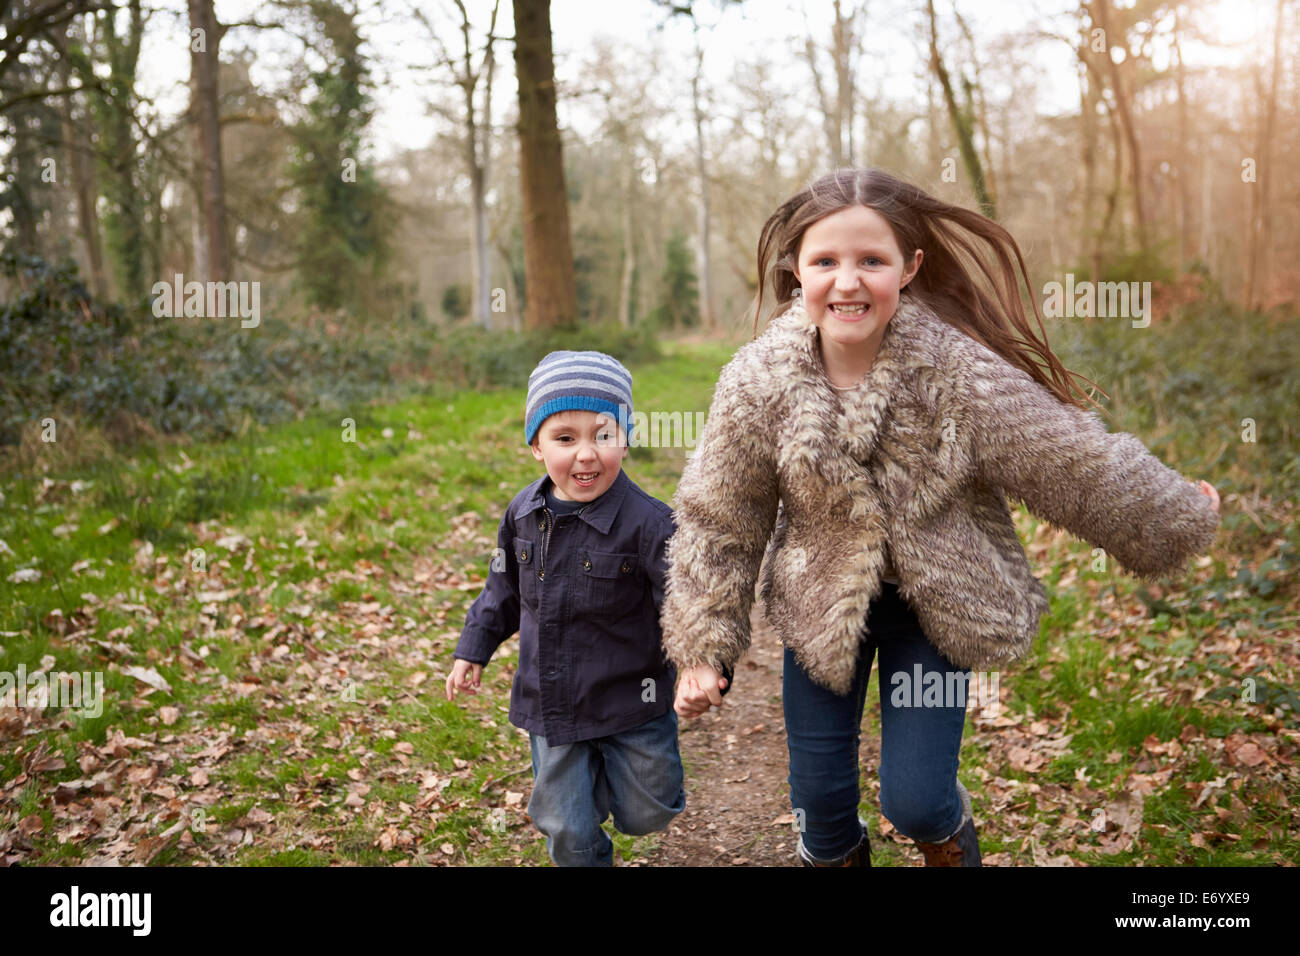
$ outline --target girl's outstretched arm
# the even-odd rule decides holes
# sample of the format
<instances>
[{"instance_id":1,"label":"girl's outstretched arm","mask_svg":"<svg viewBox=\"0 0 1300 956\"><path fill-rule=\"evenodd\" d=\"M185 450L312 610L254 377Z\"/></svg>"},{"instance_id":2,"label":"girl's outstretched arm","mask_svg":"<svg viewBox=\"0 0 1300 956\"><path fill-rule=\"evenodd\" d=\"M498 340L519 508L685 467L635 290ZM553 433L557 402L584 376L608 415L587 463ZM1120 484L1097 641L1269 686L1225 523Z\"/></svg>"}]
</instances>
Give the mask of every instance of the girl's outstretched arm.
<instances>
[{"instance_id":1,"label":"girl's outstretched arm","mask_svg":"<svg viewBox=\"0 0 1300 956\"><path fill-rule=\"evenodd\" d=\"M1023 371L971 339L953 376L961 384L956 393L963 415L957 424L959 440L966 441L981 478L1024 502L1031 512L1106 550L1119 561L1124 571L1152 580L1180 570L1189 557L1207 551L1221 519L1210 499L1200 488L1160 462L1134 435L1108 432L1100 415L1063 403Z\"/></svg>"},{"instance_id":2,"label":"girl's outstretched arm","mask_svg":"<svg viewBox=\"0 0 1300 956\"><path fill-rule=\"evenodd\" d=\"M757 395L755 384L764 381L762 366L745 346L720 374L698 448L686 464L673 501L677 528L669 546L667 588L661 614L664 650L680 672L708 664L718 671L732 667L750 643L750 616L756 579L776 518L779 496L774 444L765 422L767 409Z\"/></svg>"}]
</instances>

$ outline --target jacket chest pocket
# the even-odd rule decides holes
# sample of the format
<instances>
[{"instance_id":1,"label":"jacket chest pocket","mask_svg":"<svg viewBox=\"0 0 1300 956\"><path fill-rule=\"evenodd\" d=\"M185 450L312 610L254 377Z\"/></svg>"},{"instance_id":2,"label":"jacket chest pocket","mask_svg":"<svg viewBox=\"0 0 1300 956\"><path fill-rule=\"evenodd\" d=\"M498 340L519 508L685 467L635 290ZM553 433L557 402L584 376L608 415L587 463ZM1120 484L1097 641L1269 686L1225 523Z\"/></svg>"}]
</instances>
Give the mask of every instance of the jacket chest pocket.
<instances>
[{"instance_id":1,"label":"jacket chest pocket","mask_svg":"<svg viewBox=\"0 0 1300 956\"><path fill-rule=\"evenodd\" d=\"M520 596L523 603L532 608L536 608L538 603L538 571L540 564L534 551L534 540L516 537L513 540L513 556L518 566Z\"/></svg>"},{"instance_id":2,"label":"jacket chest pocket","mask_svg":"<svg viewBox=\"0 0 1300 956\"><path fill-rule=\"evenodd\" d=\"M582 600L582 612L598 617L615 618L636 610L641 604L642 589L637 571L638 554L634 553L612 553L584 550L577 555L577 576L580 583L579 593Z\"/></svg>"}]
</instances>

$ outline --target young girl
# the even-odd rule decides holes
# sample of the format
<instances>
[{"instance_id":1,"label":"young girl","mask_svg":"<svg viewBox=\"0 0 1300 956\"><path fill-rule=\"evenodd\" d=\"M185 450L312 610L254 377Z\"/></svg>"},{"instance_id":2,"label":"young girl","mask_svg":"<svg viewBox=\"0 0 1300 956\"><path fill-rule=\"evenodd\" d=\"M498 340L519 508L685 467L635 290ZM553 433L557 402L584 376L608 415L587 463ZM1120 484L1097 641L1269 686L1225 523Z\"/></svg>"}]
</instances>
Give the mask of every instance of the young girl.
<instances>
[{"instance_id":1,"label":"young girl","mask_svg":"<svg viewBox=\"0 0 1300 956\"><path fill-rule=\"evenodd\" d=\"M1180 570L1189 556L1208 550L1219 522L1217 494L1207 482L1197 488L1159 462L1130 434L1108 434L1099 416L1072 395L1070 375L1029 322L1017 290L1016 264L1029 285L1021 250L1002 226L876 169L845 169L823 177L779 207L764 226L758 246L759 315L770 268L780 314L722 370L697 453L686 464L674 501L676 518L662 618L665 651L681 673L674 707L681 716L697 716L720 704L719 679L748 647L754 583L784 647L783 698L790 762L791 802L801 834L797 855L806 866L870 866L866 828L857 815L859 730L872 659L879 651L881 674L881 810L898 831L919 843L927 865L979 866L980 856L968 794L956 778L970 672L1010 662L1029 650L1048 602L1013 527L1007 497L1108 552L1128 572L1150 580Z\"/></svg>"}]
</instances>

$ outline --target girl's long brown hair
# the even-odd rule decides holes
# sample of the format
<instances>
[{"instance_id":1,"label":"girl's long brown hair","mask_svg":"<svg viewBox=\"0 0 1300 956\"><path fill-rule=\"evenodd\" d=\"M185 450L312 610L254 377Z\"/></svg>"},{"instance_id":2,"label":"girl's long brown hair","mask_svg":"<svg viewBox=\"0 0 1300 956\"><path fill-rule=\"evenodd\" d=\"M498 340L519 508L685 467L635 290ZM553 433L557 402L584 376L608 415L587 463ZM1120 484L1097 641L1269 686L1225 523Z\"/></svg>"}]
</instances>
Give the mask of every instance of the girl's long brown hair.
<instances>
[{"instance_id":1,"label":"girl's long brown hair","mask_svg":"<svg viewBox=\"0 0 1300 956\"><path fill-rule=\"evenodd\" d=\"M1006 228L976 212L938 200L921 189L877 168L839 169L820 178L781 205L765 223L758 242L757 261L759 282L754 319L754 337L770 270L779 314L789 308L797 281L794 274L803 233L812 223L849 206L862 205L873 209L887 221L906 260L916 248L924 252L918 274L900 291L900 299L915 298L944 320L1019 367L1065 403L1087 409L1081 399L1105 411L1072 380L1078 378L1093 385L1109 398L1092 380L1066 369L1050 349L1020 249ZM1038 330L1029 323L1017 284L1022 275Z\"/></svg>"}]
</instances>

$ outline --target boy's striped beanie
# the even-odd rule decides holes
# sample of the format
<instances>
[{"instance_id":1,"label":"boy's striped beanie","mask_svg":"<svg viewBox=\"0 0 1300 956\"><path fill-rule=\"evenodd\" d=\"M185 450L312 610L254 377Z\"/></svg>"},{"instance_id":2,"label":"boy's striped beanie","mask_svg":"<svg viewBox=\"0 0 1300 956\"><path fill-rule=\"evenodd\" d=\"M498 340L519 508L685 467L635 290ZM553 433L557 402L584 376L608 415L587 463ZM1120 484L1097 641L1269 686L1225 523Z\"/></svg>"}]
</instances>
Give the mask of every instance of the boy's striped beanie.
<instances>
[{"instance_id":1,"label":"boy's striped beanie","mask_svg":"<svg viewBox=\"0 0 1300 956\"><path fill-rule=\"evenodd\" d=\"M525 442L530 444L541 425L549 415L571 409L608 413L622 427L630 443L632 428L632 375L618 360L601 351L553 351L544 358L530 375L525 410Z\"/></svg>"}]
</instances>

